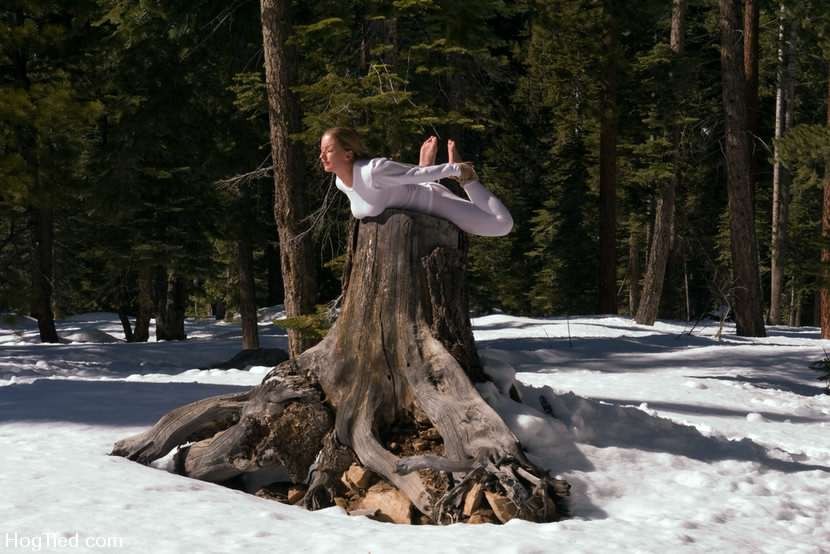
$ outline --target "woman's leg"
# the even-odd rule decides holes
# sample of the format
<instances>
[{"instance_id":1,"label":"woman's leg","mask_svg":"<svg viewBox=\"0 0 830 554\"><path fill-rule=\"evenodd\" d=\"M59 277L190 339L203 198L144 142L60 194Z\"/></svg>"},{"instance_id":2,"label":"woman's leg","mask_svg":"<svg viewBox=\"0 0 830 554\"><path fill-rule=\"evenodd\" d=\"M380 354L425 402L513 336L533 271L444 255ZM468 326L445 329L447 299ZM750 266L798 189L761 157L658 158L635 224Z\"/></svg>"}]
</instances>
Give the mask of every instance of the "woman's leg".
<instances>
[{"instance_id":1,"label":"woman's leg","mask_svg":"<svg viewBox=\"0 0 830 554\"><path fill-rule=\"evenodd\" d=\"M436 186L432 185L428 193L423 195L430 198L419 198L421 194L416 194L415 198L419 200L418 207L423 211L449 220L467 233L483 236L502 236L508 234L513 226L513 219L509 212L499 199L490 192L478 181L470 181L462 185L471 201L460 198L441 185Z\"/></svg>"},{"instance_id":2,"label":"woman's leg","mask_svg":"<svg viewBox=\"0 0 830 554\"><path fill-rule=\"evenodd\" d=\"M456 214L454 218L447 218L453 221L461 228L470 233L485 236L502 236L509 233L513 225L512 217L507 209L500 200L482 185L477 178L461 183L471 202L484 216L468 209L460 209L456 204L441 207L441 203L446 203L447 196L442 194L442 200L437 201L438 205L437 210L450 211ZM454 140L450 139L447 144L449 163L463 162ZM464 220L460 222L454 219Z\"/></svg>"},{"instance_id":3,"label":"woman's leg","mask_svg":"<svg viewBox=\"0 0 830 554\"><path fill-rule=\"evenodd\" d=\"M408 185L393 189L393 195L388 206L406 209L437 216L449 220L467 233L483 236L502 236L509 233L513 225L513 220L507 208L491 193L477 181L470 181L462 185L470 200L463 199L439 183L427 183Z\"/></svg>"},{"instance_id":4,"label":"woman's leg","mask_svg":"<svg viewBox=\"0 0 830 554\"><path fill-rule=\"evenodd\" d=\"M433 215L449 220L468 233L483 236L502 236L509 233L513 225L512 217L505 206L477 180L471 180L462 185L470 201L461 198L439 183L424 183L395 188L388 207L399 207ZM419 162L421 166L434 164L437 151L437 139L431 136L422 145ZM448 156L450 162L460 161L460 156L454 143L451 139L448 143Z\"/></svg>"}]
</instances>

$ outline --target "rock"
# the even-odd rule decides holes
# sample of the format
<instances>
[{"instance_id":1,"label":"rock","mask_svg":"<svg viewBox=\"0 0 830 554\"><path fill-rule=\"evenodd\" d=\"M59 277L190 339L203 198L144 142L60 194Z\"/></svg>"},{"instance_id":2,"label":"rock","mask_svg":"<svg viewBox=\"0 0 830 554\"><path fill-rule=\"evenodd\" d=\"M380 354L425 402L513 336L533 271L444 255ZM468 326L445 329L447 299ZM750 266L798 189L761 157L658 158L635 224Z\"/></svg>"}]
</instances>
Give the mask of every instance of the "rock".
<instances>
[{"instance_id":1,"label":"rock","mask_svg":"<svg viewBox=\"0 0 830 554\"><path fill-rule=\"evenodd\" d=\"M306 487L299 485L294 485L289 488L287 498L287 502L291 504L295 504L302 499L306 492Z\"/></svg>"},{"instance_id":2,"label":"rock","mask_svg":"<svg viewBox=\"0 0 830 554\"><path fill-rule=\"evenodd\" d=\"M412 505L409 499L397 489L385 482L379 482L368 489L365 496L357 502L356 510L378 510L374 518L380 521L408 524L412 524Z\"/></svg>"},{"instance_id":3,"label":"rock","mask_svg":"<svg viewBox=\"0 0 830 554\"><path fill-rule=\"evenodd\" d=\"M505 496L485 490L484 494L494 513L498 520L505 523L516 516L518 512L518 510L514 503Z\"/></svg>"},{"instance_id":4,"label":"rock","mask_svg":"<svg viewBox=\"0 0 830 554\"><path fill-rule=\"evenodd\" d=\"M466 516L472 516L475 511L480 507L483 494L483 486L480 482L474 484L467 493L464 504L463 513Z\"/></svg>"}]
</instances>

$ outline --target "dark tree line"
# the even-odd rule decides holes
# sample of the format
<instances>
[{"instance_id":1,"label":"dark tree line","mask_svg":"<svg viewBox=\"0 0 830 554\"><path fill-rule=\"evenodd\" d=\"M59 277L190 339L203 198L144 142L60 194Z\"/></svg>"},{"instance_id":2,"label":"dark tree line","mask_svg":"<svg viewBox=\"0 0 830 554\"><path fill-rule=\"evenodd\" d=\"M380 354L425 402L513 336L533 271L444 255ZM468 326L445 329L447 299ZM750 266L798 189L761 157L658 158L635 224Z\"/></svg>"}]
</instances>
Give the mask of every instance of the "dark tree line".
<instances>
[{"instance_id":1,"label":"dark tree line","mask_svg":"<svg viewBox=\"0 0 830 554\"><path fill-rule=\"evenodd\" d=\"M414 162L423 136L454 137L514 215L515 231L503 239L472 238L468 263L471 309L544 315L623 312L648 325L661 318L693 319L728 304L740 334L764 335L764 324L819 324L830 335L830 301L827 293L828 227L830 7L820 1L652 0L624 6L604 0L409 2L258 2L137 3L120 0L88 0L70 3L13 1L0 9L0 307L37 317L43 341L57 340L54 317L81 310L118 311L132 340L148 340L150 320L155 316L159 338L184 339L184 315L242 314L246 348L256 348L256 306L284 303L289 316L303 317L338 295L348 218L347 205L316 163L319 136L326 127L349 124L361 130L375 153ZM312 342L311 335L292 330L290 344L295 356Z\"/></svg>"}]
</instances>

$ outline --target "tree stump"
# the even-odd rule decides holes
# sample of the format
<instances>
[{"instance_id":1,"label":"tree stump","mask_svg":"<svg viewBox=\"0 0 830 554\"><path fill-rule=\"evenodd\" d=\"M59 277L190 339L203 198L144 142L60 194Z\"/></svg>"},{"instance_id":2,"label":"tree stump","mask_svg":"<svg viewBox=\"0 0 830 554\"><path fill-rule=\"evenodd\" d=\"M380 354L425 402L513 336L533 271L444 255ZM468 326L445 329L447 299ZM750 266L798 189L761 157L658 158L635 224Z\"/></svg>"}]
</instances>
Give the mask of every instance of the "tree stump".
<instances>
[{"instance_id":1,"label":"tree stump","mask_svg":"<svg viewBox=\"0 0 830 554\"><path fill-rule=\"evenodd\" d=\"M281 470L286 482L309 485L301 504L311 509L337 504L360 507L362 488L345 486L343 476L355 461L401 492L420 514L418 521L443 524L479 518L475 513L464 513L467 491L499 499L498 513L534 521L555 521L564 515L568 485L528 462L517 439L496 412L481 397L473 384L486 381L473 341L464 277L467 247L466 236L449 221L401 210L387 210L378 217L363 219L352 227L344 276L342 309L335 323L321 343L274 368L257 387L245 393L208 398L173 410L147 432L117 442L112 453L147 464L182 444L175 457L177 471L194 478L225 483L254 472ZM485 499L476 500L486 512Z\"/></svg>"}]
</instances>

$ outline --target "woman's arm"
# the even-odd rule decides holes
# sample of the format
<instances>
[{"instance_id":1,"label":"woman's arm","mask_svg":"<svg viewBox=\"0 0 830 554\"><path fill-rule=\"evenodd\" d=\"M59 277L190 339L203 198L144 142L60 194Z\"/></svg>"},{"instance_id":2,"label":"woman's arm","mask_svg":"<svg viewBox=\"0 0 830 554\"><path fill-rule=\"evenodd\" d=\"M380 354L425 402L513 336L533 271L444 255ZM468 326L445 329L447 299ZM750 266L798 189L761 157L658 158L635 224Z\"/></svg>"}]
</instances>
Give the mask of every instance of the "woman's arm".
<instances>
[{"instance_id":1,"label":"woman's arm","mask_svg":"<svg viewBox=\"0 0 830 554\"><path fill-rule=\"evenodd\" d=\"M460 163L449 163L430 166L419 166L396 162L386 159L381 159L372 171L372 186L379 188L386 186L396 186L436 181L443 178L456 177L461 175Z\"/></svg>"}]
</instances>

